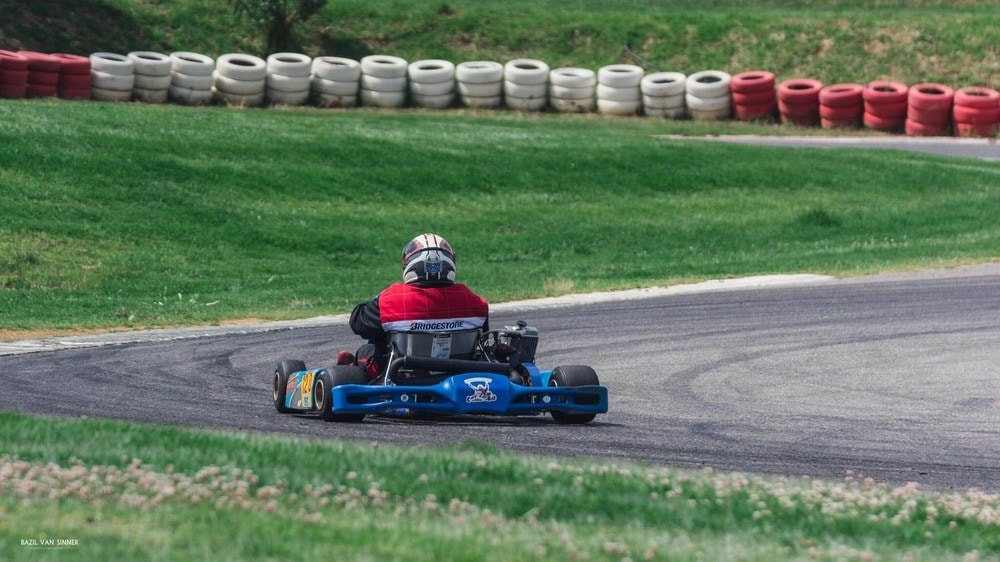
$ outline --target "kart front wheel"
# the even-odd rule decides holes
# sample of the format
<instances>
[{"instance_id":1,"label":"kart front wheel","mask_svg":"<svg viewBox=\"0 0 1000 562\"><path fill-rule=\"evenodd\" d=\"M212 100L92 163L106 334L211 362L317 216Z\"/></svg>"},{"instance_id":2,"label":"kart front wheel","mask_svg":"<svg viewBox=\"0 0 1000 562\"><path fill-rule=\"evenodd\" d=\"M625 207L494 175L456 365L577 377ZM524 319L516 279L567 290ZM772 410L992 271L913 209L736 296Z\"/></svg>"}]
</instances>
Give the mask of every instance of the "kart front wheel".
<instances>
[{"instance_id":1,"label":"kart front wheel","mask_svg":"<svg viewBox=\"0 0 1000 562\"><path fill-rule=\"evenodd\" d=\"M583 365L566 365L553 368L549 382L549 387L567 387L599 385L597 374L591 367ZM550 412L555 422L563 424L582 424L591 422L596 418L596 413L567 413L551 410Z\"/></svg>"},{"instance_id":2,"label":"kart front wheel","mask_svg":"<svg viewBox=\"0 0 1000 562\"><path fill-rule=\"evenodd\" d=\"M297 360L283 360L276 366L273 379L273 399L276 410L280 413L288 413L290 410L285 406L286 398L286 392L289 375L293 373L306 370L304 362Z\"/></svg>"},{"instance_id":3,"label":"kart front wheel","mask_svg":"<svg viewBox=\"0 0 1000 562\"><path fill-rule=\"evenodd\" d=\"M365 414L342 414L334 412L333 408L331 391L334 387L347 384L367 384L369 380L365 370L356 366L340 365L319 371L314 384L313 393L315 404L321 418L326 421L341 422L360 422L364 420Z\"/></svg>"}]
</instances>

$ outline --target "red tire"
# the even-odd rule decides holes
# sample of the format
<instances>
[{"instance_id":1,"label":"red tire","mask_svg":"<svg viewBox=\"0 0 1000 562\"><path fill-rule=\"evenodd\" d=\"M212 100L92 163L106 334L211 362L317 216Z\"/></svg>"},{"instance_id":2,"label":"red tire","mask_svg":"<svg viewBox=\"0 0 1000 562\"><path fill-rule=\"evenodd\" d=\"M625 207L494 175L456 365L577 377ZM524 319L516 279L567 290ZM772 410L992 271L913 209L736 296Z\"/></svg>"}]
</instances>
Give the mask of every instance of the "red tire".
<instances>
[{"instance_id":1,"label":"red tire","mask_svg":"<svg viewBox=\"0 0 1000 562\"><path fill-rule=\"evenodd\" d=\"M91 69L91 65L89 57L71 54L60 53L50 55L59 59L61 63L60 71L62 74L77 75L89 74Z\"/></svg>"},{"instance_id":2,"label":"red tire","mask_svg":"<svg viewBox=\"0 0 1000 562\"><path fill-rule=\"evenodd\" d=\"M903 129L906 121L905 117L897 118L889 118L871 114L867 112L863 114L863 123L865 127L876 130L883 131L899 131Z\"/></svg>"},{"instance_id":3,"label":"red tire","mask_svg":"<svg viewBox=\"0 0 1000 562\"><path fill-rule=\"evenodd\" d=\"M908 104L912 107L920 109L935 110L950 110L953 103L954 93L953 89L942 84L924 83L911 86L908 92Z\"/></svg>"},{"instance_id":4,"label":"red tire","mask_svg":"<svg viewBox=\"0 0 1000 562\"><path fill-rule=\"evenodd\" d=\"M955 90L954 101L954 105L975 108L984 108L988 109L995 108L1000 108L1000 92L990 88L967 87Z\"/></svg>"},{"instance_id":5,"label":"red tire","mask_svg":"<svg viewBox=\"0 0 1000 562\"><path fill-rule=\"evenodd\" d=\"M877 104L884 104L906 102L908 95L908 87L904 84L892 81L872 81L863 89L863 99L867 102L873 102Z\"/></svg>"},{"instance_id":6,"label":"red tire","mask_svg":"<svg viewBox=\"0 0 1000 562\"><path fill-rule=\"evenodd\" d=\"M49 54L32 51L21 51L21 54L25 56L28 60L28 68L31 70L36 70L52 72L59 72L61 65L60 59Z\"/></svg>"},{"instance_id":7,"label":"red tire","mask_svg":"<svg viewBox=\"0 0 1000 562\"><path fill-rule=\"evenodd\" d=\"M820 104L830 107L856 107L861 108L863 104L863 95L864 86L857 84L837 84L825 87L819 92L819 100Z\"/></svg>"},{"instance_id":8,"label":"red tire","mask_svg":"<svg viewBox=\"0 0 1000 562\"><path fill-rule=\"evenodd\" d=\"M28 97L34 98L47 97L55 97L57 94L57 86L38 85L28 83L26 92Z\"/></svg>"},{"instance_id":9,"label":"red tire","mask_svg":"<svg viewBox=\"0 0 1000 562\"><path fill-rule=\"evenodd\" d=\"M986 124L954 123L955 131L956 136L965 137L994 138L1000 133L1000 123Z\"/></svg>"},{"instance_id":10,"label":"red tire","mask_svg":"<svg viewBox=\"0 0 1000 562\"><path fill-rule=\"evenodd\" d=\"M950 127L947 125L932 125L921 123L908 119L906 119L904 128L907 135L912 136L928 137L933 136L950 136Z\"/></svg>"},{"instance_id":11,"label":"red tire","mask_svg":"<svg viewBox=\"0 0 1000 562\"><path fill-rule=\"evenodd\" d=\"M58 84L60 74L57 72L34 70L30 70L28 74L27 81L28 85L54 86Z\"/></svg>"},{"instance_id":12,"label":"red tire","mask_svg":"<svg viewBox=\"0 0 1000 562\"><path fill-rule=\"evenodd\" d=\"M734 117L738 120L748 121L773 118L777 111L777 106L776 102L772 101L768 103L749 105L734 104Z\"/></svg>"},{"instance_id":13,"label":"red tire","mask_svg":"<svg viewBox=\"0 0 1000 562\"><path fill-rule=\"evenodd\" d=\"M1000 122L1000 106L991 108L978 108L959 105L954 105L952 113L953 118L956 123L979 124L988 124Z\"/></svg>"},{"instance_id":14,"label":"red tire","mask_svg":"<svg viewBox=\"0 0 1000 562\"><path fill-rule=\"evenodd\" d=\"M853 120L859 123L863 113L863 106L859 104L856 106L831 107L826 105L819 105L819 114L821 119L825 119L837 121L844 120Z\"/></svg>"},{"instance_id":15,"label":"red tire","mask_svg":"<svg viewBox=\"0 0 1000 562\"><path fill-rule=\"evenodd\" d=\"M85 88L64 88L60 87L57 91L58 97L63 99L84 100L89 100L91 97L91 90L89 87Z\"/></svg>"},{"instance_id":16,"label":"red tire","mask_svg":"<svg viewBox=\"0 0 1000 562\"><path fill-rule=\"evenodd\" d=\"M841 120L821 118L820 123L821 127L825 129L833 129L856 128L860 127L861 123L860 115L859 117L852 119L847 119Z\"/></svg>"},{"instance_id":17,"label":"red tire","mask_svg":"<svg viewBox=\"0 0 1000 562\"><path fill-rule=\"evenodd\" d=\"M905 119L909 107L906 101L905 100L898 102L889 102L881 103L877 102L865 101L863 106L865 113L884 118L891 119Z\"/></svg>"},{"instance_id":18,"label":"red tire","mask_svg":"<svg viewBox=\"0 0 1000 562\"><path fill-rule=\"evenodd\" d=\"M18 99L26 97L27 91L27 84L23 83L19 85L5 84L0 83L0 98L11 99Z\"/></svg>"},{"instance_id":19,"label":"red tire","mask_svg":"<svg viewBox=\"0 0 1000 562\"><path fill-rule=\"evenodd\" d=\"M734 105L748 105L746 106L759 105L765 103L775 103L776 99L776 94L773 88L768 90L763 90L752 92L732 92L732 101Z\"/></svg>"},{"instance_id":20,"label":"red tire","mask_svg":"<svg viewBox=\"0 0 1000 562\"><path fill-rule=\"evenodd\" d=\"M22 86L27 83L30 70L18 70L3 68L0 71L0 85Z\"/></svg>"},{"instance_id":21,"label":"red tire","mask_svg":"<svg viewBox=\"0 0 1000 562\"><path fill-rule=\"evenodd\" d=\"M926 109L910 106L907 115L907 119L923 125L932 126L939 126L947 124L950 120L952 111L950 109Z\"/></svg>"},{"instance_id":22,"label":"red tire","mask_svg":"<svg viewBox=\"0 0 1000 562\"><path fill-rule=\"evenodd\" d=\"M28 58L18 52L0 49L0 68L7 70L28 70Z\"/></svg>"},{"instance_id":23,"label":"red tire","mask_svg":"<svg viewBox=\"0 0 1000 562\"><path fill-rule=\"evenodd\" d=\"M806 103L790 103L783 100L779 99L778 103L778 107L781 114L791 117L815 118L817 124L819 117L819 106L818 102Z\"/></svg>"},{"instance_id":24,"label":"red tire","mask_svg":"<svg viewBox=\"0 0 1000 562\"><path fill-rule=\"evenodd\" d=\"M811 79L792 79L781 83L778 88L778 99L793 104L818 103L818 95L823 86L820 81Z\"/></svg>"},{"instance_id":25,"label":"red tire","mask_svg":"<svg viewBox=\"0 0 1000 562\"><path fill-rule=\"evenodd\" d=\"M750 93L764 91L774 92L775 78L773 73L765 71L750 71L732 75L730 83L730 88L733 93Z\"/></svg>"},{"instance_id":26,"label":"red tire","mask_svg":"<svg viewBox=\"0 0 1000 562\"><path fill-rule=\"evenodd\" d=\"M58 84L59 88L64 89L85 89L89 90L92 84L92 76L88 73L86 74L60 74Z\"/></svg>"}]
</instances>

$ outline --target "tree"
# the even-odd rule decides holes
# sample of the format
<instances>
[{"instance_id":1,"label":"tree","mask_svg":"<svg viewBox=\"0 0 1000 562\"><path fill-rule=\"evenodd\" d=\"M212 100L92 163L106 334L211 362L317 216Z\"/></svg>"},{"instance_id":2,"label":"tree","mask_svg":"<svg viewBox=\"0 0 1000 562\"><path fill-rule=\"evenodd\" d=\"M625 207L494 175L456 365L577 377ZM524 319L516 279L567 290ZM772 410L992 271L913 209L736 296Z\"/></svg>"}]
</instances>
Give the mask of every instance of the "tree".
<instances>
[{"instance_id":1,"label":"tree","mask_svg":"<svg viewBox=\"0 0 1000 562\"><path fill-rule=\"evenodd\" d=\"M327 0L230 0L238 16L247 18L253 25L265 34L265 48L268 54L290 50L292 43L292 31L295 24L306 21L320 10L327 4Z\"/></svg>"}]
</instances>

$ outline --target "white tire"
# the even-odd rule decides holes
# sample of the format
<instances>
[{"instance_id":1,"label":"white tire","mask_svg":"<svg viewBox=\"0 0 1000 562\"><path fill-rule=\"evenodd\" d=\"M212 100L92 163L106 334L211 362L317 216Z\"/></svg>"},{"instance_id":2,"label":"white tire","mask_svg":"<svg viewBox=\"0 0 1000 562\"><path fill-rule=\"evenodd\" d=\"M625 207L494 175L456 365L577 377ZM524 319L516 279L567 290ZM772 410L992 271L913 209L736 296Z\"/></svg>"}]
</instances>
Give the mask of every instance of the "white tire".
<instances>
[{"instance_id":1,"label":"white tire","mask_svg":"<svg viewBox=\"0 0 1000 562\"><path fill-rule=\"evenodd\" d=\"M214 89L220 92L228 94L233 94L241 96L253 96L263 94L266 84L265 79L253 80L243 80L232 78L223 74L217 70L213 82Z\"/></svg>"},{"instance_id":2,"label":"white tire","mask_svg":"<svg viewBox=\"0 0 1000 562\"><path fill-rule=\"evenodd\" d=\"M166 103L169 94L168 89L156 89L134 88L133 93L133 99L141 103L158 104Z\"/></svg>"},{"instance_id":3,"label":"white tire","mask_svg":"<svg viewBox=\"0 0 1000 562\"><path fill-rule=\"evenodd\" d=\"M450 80L441 82L427 83L413 81L411 80L409 84L410 92L416 95L425 96L439 96L448 94L452 94L455 90L455 80Z\"/></svg>"},{"instance_id":4,"label":"white tire","mask_svg":"<svg viewBox=\"0 0 1000 562\"><path fill-rule=\"evenodd\" d=\"M134 76L134 83L133 87L136 89L159 90L166 90L172 83L172 77L168 71L168 75L156 75L156 76L137 73Z\"/></svg>"},{"instance_id":5,"label":"white tire","mask_svg":"<svg viewBox=\"0 0 1000 562\"><path fill-rule=\"evenodd\" d=\"M572 89L583 89L590 88L592 91L597 82L596 73L590 69L571 67L562 67L550 71L549 77L549 81L552 86L557 86Z\"/></svg>"},{"instance_id":6,"label":"white tire","mask_svg":"<svg viewBox=\"0 0 1000 562\"><path fill-rule=\"evenodd\" d=\"M309 100L310 94L309 90L294 92L265 88L265 98L268 103L272 105L299 106L303 105Z\"/></svg>"},{"instance_id":7,"label":"white tire","mask_svg":"<svg viewBox=\"0 0 1000 562\"><path fill-rule=\"evenodd\" d=\"M468 84L489 84L503 81L504 71L504 66L498 62L490 61L465 61L456 66L456 79L460 82Z\"/></svg>"},{"instance_id":8,"label":"white tire","mask_svg":"<svg viewBox=\"0 0 1000 562\"><path fill-rule=\"evenodd\" d=\"M550 70L549 66L543 61L534 59L515 59L506 63L504 67L504 77L506 81L522 85L543 85L547 83Z\"/></svg>"},{"instance_id":9,"label":"white tire","mask_svg":"<svg viewBox=\"0 0 1000 562\"><path fill-rule=\"evenodd\" d=\"M604 100L597 98L597 107L599 113L611 115L637 115L641 107L640 101L620 101Z\"/></svg>"},{"instance_id":10,"label":"white tire","mask_svg":"<svg viewBox=\"0 0 1000 562\"><path fill-rule=\"evenodd\" d=\"M99 70L91 70L91 76L92 86L98 88L105 90L126 91L131 91L134 86L134 74L114 74Z\"/></svg>"},{"instance_id":11,"label":"white tire","mask_svg":"<svg viewBox=\"0 0 1000 562\"><path fill-rule=\"evenodd\" d=\"M219 103L236 107L259 107L263 105L264 99L264 94L262 90L260 93L247 95L228 92L214 89L215 98Z\"/></svg>"},{"instance_id":12,"label":"white tire","mask_svg":"<svg viewBox=\"0 0 1000 562\"><path fill-rule=\"evenodd\" d=\"M625 64L615 64L602 67L598 70L598 83L617 88L638 87L644 75L644 71L640 66Z\"/></svg>"},{"instance_id":13,"label":"white tire","mask_svg":"<svg viewBox=\"0 0 1000 562\"><path fill-rule=\"evenodd\" d=\"M457 90L462 96L479 97L493 97L502 95L503 89L503 80L499 81L486 83L474 83L457 81Z\"/></svg>"},{"instance_id":14,"label":"white tire","mask_svg":"<svg viewBox=\"0 0 1000 562\"><path fill-rule=\"evenodd\" d=\"M310 77L312 65L312 60L309 56L298 53L290 53L285 52L269 55L266 61L266 72L291 77Z\"/></svg>"},{"instance_id":15,"label":"white tire","mask_svg":"<svg viewBox=\"0 0 1000 562\"><path fill-rule=\"evenodd\" d=\"M679 119L685 116L687 112L685 107L681 106L676 108L669 108L661 109L644 107L643 111L646 116L655 117L669 119Z\"/></svg>"},{"instance_id":16,"label":"white tire","mask_svg":"<svg viewBox=\"0 0 1000 562\"><path fill-rule=\"evenodd\" d=\"M731 76L727 72L712 70L707 70L694 73L686 78L685 85L685 92L700 98L716 98L728 94L731 80Z\"/></svg>"},{"instance_id":17,"label":"white tire","mask_svg":"<svg viewBox=\"0 0 1000 562\"><path fill-rule=\"evenodd\" d=\"M356 82L360 79L361 73L360 63L353 59L329 56L313 58L311 73L314 77L331 81L340 82Z\"/></svg>"},{"instance_id":18,"label":"white tire","mask_svg":"<svg viewBox=\"0 0 1000 562\"><path fill-rule=\"evenodd\" d=\"M445 94L435 95L428 95L414 94L412 97L413 103L416 107L438 109L444 109L450 107L455 97L454 92L449 92Z\"/></svg>"},{"instance_id":19,"label":"white tire","mask_svg":"<svg viewBox=\"0 0 1000 562\"><path fill-rule=\"evenodd\" d=\"M499 108L502 104L502 96L498 95L494 96L462 96L461 100L463 105L470 108L479 109L492 109Z\"/></svg>"},{"instance_id":20,"label":"white tire","mask_svg":"<svg viewBox=\"0 0 1000 562\"><path fill-rule=\"evenodd\" d=\"M455 76L455 65L449 61L438 59L430 59L413 62L408 65L408 75L411 82L434 83L453 81Z\"/></svg>"},{"instance_id":21,"label":"white tire","mask_svg":"<svg viewBox=\"0 0 1000 562\"><path fill-rule=\"evenodd\" d=\"M596 98L611 101L633 102L641 100L641 93L638 86L624 87L614 87L599 83L596 89Z\"/></svg>"},{"instance_id":22,"label":"white tire","mask_svg":"<svg viewBox=\"0 0 1000 562\"><path fill-rule=\"evenodd\" d=\"M360 94L362 105L384 108L399 108L404 106L406 101L406 90L389 92L361 89Z\"/></svg>"},{"instance_id":23,"label":"white tire","mask_svg":"<svg viewBox=\"0 0 1000 562\"><path fill-rule=\"evenodd\" d=\"M658 109L662 110L671 109L682 108L686 107L685 94L681 94L668 96L652 96L644 95L642 98L643 107L649 109Z\"/></svg>"},{"instance_id":24,"label":"white tire","mask_svg":"<svg viewBox=\"0 0 1000 562\"><path fill-rule=\"evenodd\" d=\"M406 76L394 77L382 77L366 74L362 74L360 81L360 88L373 91L393 93L406 91L408 84Z\"/></svg>"},{"instance_id":25,"label":"white tire","mask_svg":"<svg viewBox=\"0 0 1000 562\"><path fill-rule=\"evenodd\" d=\"M360 63L362 75L384 78L405 78L407 70L407 61L399 57L387 55L370 55L361 59Z\"/></svg>"},{"instance_id":26,"label":"white tire","mask_svg":"<svg viewBox=\"0 0 1000 562\"><path fill-rule=\"evenodd\" d=\"M360 85L359 80L349 81L337 81L314 77L312 80L312 90L321 94L328 94L334 96L357 96Z\"/></svg>"},{"instance_id":27,"label":"white tire","mask_svg":"<svg viewBox=\"0 0 1000 562\"><path fill-rule=\"evenodd\" d=\"M316 103L318 107L327 108L356 107L358 102L358 95L340 95L321 93L316 94Z\"/></svg>"},{"instance_id":28,"label":"white tire","mask_svg":"<svg viewBox=\"0 0 1000 562\"><path fill-rule=\"evenodd\" d=\"M101 52L90 54L91 70L99 71L110 74L129 75L134 74L134 63L128 56L115 53Z\"/></svg>"},{"instance_id":29,"label":"white tire","mask_svg":"<svg viewBox=\"0 0 1000 562\"><path fill-rule=\"evenodd\" d=\"M593 112L596 108L596 98L591 97L586 99L572 99L550 98L550 104L552 108L559 112L570 113L582 113Z\"/></svg>"},{"instance_id":30,"label":"white tire","mask_svg":"<svg viewBox=\"0 0 1000 562\"><path fill-rule=\"evenodd\" d=\"M309 91L311 86L311 80L309 76L290 76L278 74L268 74L265 81L266 87L276 90L288 92L296 92Z\"/></svg>"},{"instance_id":31,"label":"white tire","mask_svg":"<svg viewBox=\"0 0 1000 562\"><path fill-rule=\"evenodd\" d=\"M212 103L214 95L211 89L189 88L172 85L168 91L170 99L177 103L184 105L206 105Z\"/></svg>"},{"instance_id":32,"label":"white tire","mask_svg":"<svg viewBox=\"0 0 1000 562\"><path fill-rule=\"evenodd\" d=\"M172 62L172 72L179 73L189 76L211 76L215 68L215 60L203 54L181 51L171 53L170 57Z\"/></svg>"},{"instance_id":33,"label":"white tire","mask_svg":"<svg viewBox=\"0 0 1000 562\"><path fill-rule=\"evenodd\" d=\"M504 94L511 97L526 99L546 99L548 89L545 83L539 84L522 84L513 82L509 80L504 80Z\"/></svg>"},{"instance_id":34,"label":"white tire","mask_svg":"<svg viewBox=\"0 0 1000 562\"><path fill-rule=\"evenodd\" d=\"M582 100L594 98L596 94L595 86L581 87L568 87L552 84L549 89L549 93L550 97L568 100Z\"/></svg>"},{"instance_id":35,"label":"white tire","mask_svg":"<svg viewBox=\"0 0 1000 562\"><path fill-rule=\"evenodd\" d=\"M220 56L216 62L216 75L224 76L235 80L250 81L264 80L266 76L266 62L262 59L256 56L237 53L231 53Z\"/></svg>"},{"instance_id":36,"label":"white tire","mask_svg":"<svg viewBox=\"0 0 1000 562\"><path fill-rule=\"evenodd\" d=\"M169 55L156 52L146 51L132 51L127 56L133 63L134 73L155 76L169 75L172 68L172 61Z\"/></svg>"},{"instance_id":37,"label":"white tire","mask_svg":"<svg viewBox=\"0 0 1000 562\"><path fill-rule=\"evenodd\" d=\"M101 101L127 102L132 100L132 90L115 90L92 86L91 89L91 95L94 100Z\"/></svg>"},{"instance_id":38,"label":"white tire","mask_svg":"<svg viewBox=\"0 0 1000 562\"><path fill-rule=\"evenodd\" d=\"M640 88L643 94L647 96L658 97L675 96L685 93L685 87L686 75L680 72L657 72L644 76L640 83Z\"/></svg>"},{"instance_id":39,"label":"white tire","mask_svg":"<svg viewBox=\"0 0 1000 562\"><path fill-rule=\"evenodd\" d=\"M505 98L505 103L507 107L515 110L536 112L542 110L546 107L547 103L546 97L536 98L521 98L507 95Z\"/></svg>"},{"instance_id":40,"label":"white tire","mask_svg":"<svg viewBox=\"0 0 1000 562\"><path fill-rule=\"evenodd\" d=\"M693 111L716 111L731 108L731 99L728 93L718 97L708 98L698 97L689 93L685 95L685 101L688 108Z\"/></svg>"},{"instance_id":41,"label":"white tire","mask_svg":"<svg viewBox=\"0 0 1000 562\"><path fill-rule=\"evenodd\" d=\"M213 83L213 77L211 73L207 75L191 75L176 71L172 71L171 76L171 86L185 89L210 90Z\"/></svg>"},{"instance_id":42,"label":"white tire","mask_svg":"<svg viewBox=\"0 0 1000 562\"><path fill-rule=\"evenodd\" d=\"M730 113L730 109L728 108L716 110L696 110L688 108L688 112L693 120L702 121L716 121L729 119Z\"/></svg>"}]
</instances>

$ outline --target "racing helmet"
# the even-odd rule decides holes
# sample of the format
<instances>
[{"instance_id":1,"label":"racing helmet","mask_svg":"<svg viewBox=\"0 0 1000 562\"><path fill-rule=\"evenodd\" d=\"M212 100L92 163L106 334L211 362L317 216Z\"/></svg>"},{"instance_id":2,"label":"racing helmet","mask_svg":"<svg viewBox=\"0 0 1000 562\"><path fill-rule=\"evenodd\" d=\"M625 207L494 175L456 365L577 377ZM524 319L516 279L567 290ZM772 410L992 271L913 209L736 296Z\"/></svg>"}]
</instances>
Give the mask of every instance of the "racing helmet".
<instances>
[{"instance_id":1,"label":"racing helmet","mask_svg":"<svg viewBox=\"0 0 1000 562\"><path fill-rule=\"evenodd\" d=\"M454 284L456 270L455 261L455 255L450 245L444 238L432 233L426 233L412 239L403 249L402 258L403 282L409 284Z\"/></svg>"}]
</instances>

